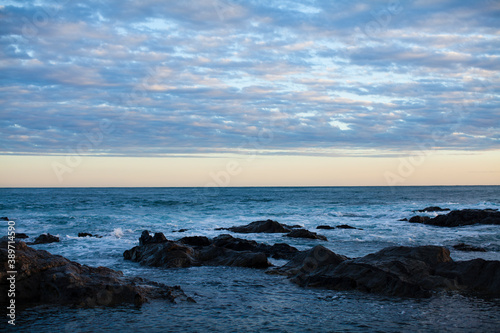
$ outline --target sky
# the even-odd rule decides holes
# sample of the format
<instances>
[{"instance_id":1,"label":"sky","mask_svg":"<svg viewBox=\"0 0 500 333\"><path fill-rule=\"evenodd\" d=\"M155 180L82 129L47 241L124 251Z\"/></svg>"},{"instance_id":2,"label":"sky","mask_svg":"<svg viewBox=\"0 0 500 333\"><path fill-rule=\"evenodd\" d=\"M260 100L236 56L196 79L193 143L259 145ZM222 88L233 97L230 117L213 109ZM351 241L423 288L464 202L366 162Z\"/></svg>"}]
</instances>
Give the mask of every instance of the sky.
<instances>
[{"instance_id":1,"label":"sky","mask_svg":"<svg viewBox=\"0 0 500 333\"><path fill-rule=\"evenodd\" d=\"M189 1L68 1L0 1L0 186L215 186L482 185L500 185L500 0L454 1L441 0L391 1L312 1L209 0Z\"/></svg>"}]
</instances>

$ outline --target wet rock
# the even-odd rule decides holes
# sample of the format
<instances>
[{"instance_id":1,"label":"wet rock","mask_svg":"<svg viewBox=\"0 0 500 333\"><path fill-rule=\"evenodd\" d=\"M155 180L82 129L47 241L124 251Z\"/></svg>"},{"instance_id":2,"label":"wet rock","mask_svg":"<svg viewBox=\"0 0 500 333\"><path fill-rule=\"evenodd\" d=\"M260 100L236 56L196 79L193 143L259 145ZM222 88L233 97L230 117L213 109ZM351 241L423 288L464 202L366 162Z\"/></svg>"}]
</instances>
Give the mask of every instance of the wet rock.
<instances>
[{"instance_id":1,"label":"wet rock","mask_svg":"<svg viewBox=\"0 0 500 333\"><path fill-rule=\"evenodd\" d=\"M453 245L453 248L460 251L469 252L487 252L487 250L481 247L478 247L471 245L463 243L459 243L455 245Z\"/></svg>"},{"instance_id":2,"label":"wet rock","mask_svg":"<svg viewBox=\"0 0 500 333\"><path fill-rule=\"evenodd\" d=\"M159 243L152 242L140 243L140 245L124 252L124 259L139 262L143 265L168 268L177 267L206 266L216 266L220 265L233 266L256 268L264 268L272 265L268 262L266 253L263 251L266 245L257 243L252 241L235 238L229 235L222 235L210 240L205 237L186 237L176 242L167 240ZM142 238L146 234L143 232Z\"/></svg>"},{"instance_id":3,"label":"wet rock","mask_svg":"<svg viewBox=\"0 0 500 333\"><path fill-rule=\"evenodd\" d=\"M216 230L227 230L238 233L286 233L290 232L290 227L286 225L280 223L269 219L264 221L256 221L244 226L235 226L228 228L219 228Z\"/></svg>"},{"instance_id":4,"label":"wet rock","mask_svg":"<svg viewBox=\"0 0 500 333\"><path fill-rule=\"evenodd\" d=\"M181 243L192 246L207 246L211 245L212 241L206 237L204 236L192 236L188 237L184 237L179 240Z\"/></svg>"},{"instance_id":5,"label":"wet rock","mask_svg":"<svg viewBox=\"0 0 500 333\"><path fill-rule=\"evenodd\" d=\"M78 233L78 237L90 237L101 238L103 237L99 235L95 235L88 233L84 232L82 233Z\"/></svg>"},{"instance_id":6,"label":"wet rock","mask_svg":"<svg viewBox=\"0 0 500 333\"><path fill-rule=\"evenodd\" d=\"M458 210L452 211L445 215L439 215L425 222L427 224L439 226L450 227L454 227L466 225L479 224L491 224L496 225L500 224L500 212L496 210L488 209L481 210L479 209L466 209L462 210Z\"/></svg>"},{"instance_id":7,"label":"wet rock","mask_svg":"<svg viewBox=\"0 0 500 333\"><path fill-rule=\"evenodd\" d=\"M59 237L52 235L49 233L47 234L43 234L36 238L34 242L31 244L44 244L48 243L59 242L60 241Z\"/></svg>"},{"instance_id":8,"label":"wet rock","mask_svg":"<svg viewBox=\"0 0 500 333\"><path fill-rule=\"evenodd\" d=\"M321 226L317 226L316 229L320 229L329 230L335 229L335 227L334 226L324 225L319 225Z\"/></svg>"},{"instance_id":9,"label":"wet rock","mask_svg":"<svg viewBox=\"0 0 500 333\"><path fill-rule=\"evenodd\" d=\"M0 217L0 221L9 221L11 220L7 217Z\"/></svg>"},{"instance_id":10,"label":"wet rock","mask_svg":"<svg viewBox=\"0 0 500 333\"><path fill-rule=\"evenodd\" d=\"M16 233L15 236L16 239L25 239L30 237L24 233Z\"/></svg>"},{"instance_id":11,"label":"wet rock","mask_svg":"<svg viewBox=\"0 0 500 333\"><path fill-rule=\"evenodd\" d=\"M139 239L140 246L141 245L143 245L155 243L162 243L167 241L167 240L163 233L155 233L152 237L147 230L144 230L141 235Z\"/></svg>"},{"instance_id":12,"label":"wet rock","mask_svg":"<svg viewBox=\"0 0 500 333\"><path fill-rule=\"evenodd\" d=\"M302 238L315 239L327 241L327 239L325 236L309 231L305 229L295 229L284 236L288 237L297 238Z\"/></svg>"},{"instance_id":13,"label":"wet rock","mask_svg":"<svg viewBox=\"0 0 500 333\"><path fill-rule=\"evenodd\" d=\"M402 218L404 219L400 219L397 221L408 221L408 219L406 218Z\"/></svg>"},{"instance_id":14,"label":"wet rock","mask_svg":"<svg viewBox=\"0 0 500 333\"><path fill-rule=\"evenodd\" d=\"M139 305L153 298L165 299L173 302L179 300L193 301L178 287L171 287L158 283L144 280L140 278L125 278L121 272L102 267L91 267L74 262L58 255L53 255L43 250L36 250L28 246L23 242L19 241L15 243L16 255L16 306L30 306L42 304L50 304L67 305L81 307L110 306L125 303ZM5 296L9 287L7 277L9 277L7 263L8 253L6 243L1 243L0 248L0 261L3 268L0 272L0 293ZM6 297L0 297L0 304L8 301Z\"/></svg>"},{"instance_id":15,"label":"wet rock","mask_svg":"<svg viewBox=\"0 0 500 333\"><path fill-rule=\"evenodd\" d=\"M195 257L195 250L188 246L168 240L160 243L155 243L153 242L142 244L124 252L123 256L125 260L129 260L139 262L143 265L155 267L164 267L168 268L181 267L189 267L199 265Z\"/></svg>"},{"instance_id":16,"label":"wet rock","mask_svg":"<svg viewBox=\"0 0 500 333\"><path fill-rule=\"evenodd\" d=\"M261 243L257 243L256 241L237 238L230 236L232 235L224 234L213 239L213 244L218 247L222 247L237 251L241 251L262 252L266 254L266 256L270 256L276 259L289 259L299 252L296 248L284 243L278 243L271 246L271 245Z\"/></svg>"},{"instance_id":17,"label":"wet rock","mask_svg":"<svg viewBox=\"0 0 500 333\"><path fill-rule=\"evenodd\" d=\"M357 290L365 292L395 296L412 297L430 297L434 292L455 290L463 292L472 292L497 297L500 293L500 261L487 261L480 259L463 262L455 262L450 258L448 250L444 247L432 246L408 247L390 247L361 258L351 259L338 255L323 247L317 246L312 249L302 253L285 265L269 272L288 276L291 281L304 287L312 287L339 290Z\"/></svg>"},{"instance_id":18,"label":"wet rock","mask_svg":"<svg viewBox=\"0 0 500 333\"><path fill-rule=\"evenodd\" d=\"M184 232L189 231L189 229L178 229L180 230L175 230L172 232L177 232L181 233Z\"/></svg>"},{"instance_id":19,"label":"wet rock","mask_svg":"<svg viewBox=\"0 0 500 333\"><path fill-rule=\"evenodd\" d=\"M437 212L446 211L450 211L450 209L448 208L441 208L437 206L429 206L431 207L427 207L421 210L418 210L418 212Z\"/></svg>"},{"instance_id":20,"label":"wet rock","mask_svg":"<svg viewBox=\"0 0 500 333\"><path fill-rule=\"evenodd\" d=\"M425 223L430 220L430 217L426 216L414 216L409 219L409 222L414 223Z\"/></svg>"},{"instance_id":21,"label":"wet rock","mask_svg":"<svg viewBox=\"0 0 500 333\"><path fill-rule=\"evenodd\" d=\"M336 228L343 229L358 229L358 228L353 227L346 224L341 224L343 225L337 225ZM359 230L363 230L361 229L359 229Z\"/></svg>"}]
</instances>

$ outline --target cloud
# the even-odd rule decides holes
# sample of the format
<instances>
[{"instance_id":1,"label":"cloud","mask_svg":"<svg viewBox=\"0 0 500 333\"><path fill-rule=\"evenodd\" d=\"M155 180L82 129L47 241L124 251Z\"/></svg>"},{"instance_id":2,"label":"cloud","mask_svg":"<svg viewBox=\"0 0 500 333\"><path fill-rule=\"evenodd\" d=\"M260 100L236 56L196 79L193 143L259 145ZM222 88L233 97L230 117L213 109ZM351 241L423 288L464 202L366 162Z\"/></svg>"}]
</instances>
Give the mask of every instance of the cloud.
<instances>
[{"instance_id":1,"label":"cloud","mask_svg":"<svg viewBox=\"0 0 500 333\"><path fill-rule=\"evenodd\" d=\"M327 154L341 147L356 152L407 151L424 146L457 150L499 149L500 62L499 7L495 1L369 1L247 1L211 0L190 2L140 1L61 1L9 2L0 9L0 124L0 149L3 154L67 154L87 140L89 135L101 131L103 138L86 150L87 154L132 156L257 151L264 154ZM102 131L102 121L112 124L112 130Z\"/></svg>"}]
</instances>

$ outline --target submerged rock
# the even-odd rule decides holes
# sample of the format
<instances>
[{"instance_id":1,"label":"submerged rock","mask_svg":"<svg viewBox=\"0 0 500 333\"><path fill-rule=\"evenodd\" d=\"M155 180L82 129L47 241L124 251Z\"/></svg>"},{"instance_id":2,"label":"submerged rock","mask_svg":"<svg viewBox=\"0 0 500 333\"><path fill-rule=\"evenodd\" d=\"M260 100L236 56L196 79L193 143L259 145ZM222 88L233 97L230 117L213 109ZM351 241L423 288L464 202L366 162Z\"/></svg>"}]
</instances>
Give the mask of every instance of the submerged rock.
<instances>
[{"instance_id":1,"label":"submerged rock","mask_svg":"<svg viewBox=\"0 0 500 333\"><path fill-rule=\"evenodd\" d=\"M16 259L15 267L16 295L16 305L23 306L29 306L41 304L56 304L82 307L109 306L124 303L130 303L139 305L150 299L159 298L171 301L182 300L192 300L184 294L180 287L172 287L138 278L125 278L121 272L102 267L91 267L71 261L61 256L52 254L43 250L37 250L27 246L24 242L19 241L15 243ZM10 285L7 278L12 276L6 272L15 270L7 266L8 253L6 240L0 243L0 258L3 268L0 272L0 295L6 295ZM8 301L6 297L2 296L0 302L4 303Z\"/></svg>"},{"instance_id":2,"label":"submerged rock","mask_svg":"<svg viewBox=\"0 0 500 333\"><path fill-rule=\"evenodd\" d=\"M327 239L325 236L309 231L305 229L295 229L284 236L288 237L297 238L302 238L315 239L327 241Z\"/></svg>"},{"instance_id":3,"label":"submerged rock","mask_svg":"<svg viewBox=\"0 0 500 333\"><path fill-rule=\"evenodd\" d=\"M490 209L465 209L463 210L456 210L452 211L445 215L439 215L433 218L421 219L412 221L415 217L409 220L413 222L421 223L438 226L449 227L453 227L476 224L491 224L496 225L500 224L500 212L496 210Z\"/></svg>"},{"instance_id":4,"label":"submerged rock","mask_svg":"<svg viewBox=\"0 0 500 333\"><path fill-rule=\"evenodd\" d=\"M354 227L351 226L346 224L341 224L343 225L337 225L336 228L343 229L355 229L362 230L362 229Z\"/></svg>"},{"instance_id":5,"label":"submerged rock","mask_svg":"<svg viewBox=\"0 0 500 333\"><path fill-rule=\"evenodd\" d=\"M437 291L452 291L473 292L496 297L500 295L500 261L487 261L480 259L463 262L454 262L449 255L447 248L436 246L404 247L404 246L386 248L380 251L361 258L351 259L341 256L321 246L317 246L312 249L299 255L284 266L271 271L272 273L286 275L295 283L305 287L313 287L340 290L357 290L365 292L395 296L414 297L427 297Z\"/></svg>"},{"instance_id":6,"label":"submerged rock","mask_svg":"<svg viewBox=\"0 0 500 333\"><path fill-rule=\"evenodd\" d=\"M144 265L169 268L174 267L209 266L216 266L220 265L257 268L266 268L272 265L267 260L268 255L278 259L289 259L299 252L297 249L286 244L279 244L269 245L255 242L255 241L236 238L228 234L224 234L212 239L201 236L185 237L175 242L168 240L156 243L152 242L141 243L140 245L124 252L124 259L139 262Z\"/></svg>"},{"instance_id":7,"label":"submerged rock","mask_svg":"<svg viewBox=\"0 0 500 333\"><path fill-rule=\"evenodd\" d=\"M16 239L25 239L30 237L24 233L16 233L15 236Z\"/></svg>"},{"instance_id":8,"label":"submerged rock","mask_svg":"<svg viewBox=\"0 0 500 333\"><path fill-rule=\"evenodd\" d=\"M78 237L90 237L101 238L103 237L99 235L95 235L88 233L84 232L82 233L78 233Z\"/></svg>"},{"instance_id":9,"label":"submerged rock","mask_svg":"<svg viewBox=\"0 0 500 333\"><path fill-rule=\"evenodd\" d=\"M292 228L289 226L280 223L269 219L264 221L256 221L246 225L242 226L235 226L228 228L219 228L216 230L227 230L238 233L288 233Z\"/></svg>"},{"instance_id":10,"label":"submerged rock","mask_svg":"<svg viewBox=\"0 0 500 333\"><path fill-rule=\"evenodd\" d=\"M471 245L463 243L459 243L455 245L453 245L453 248L460 251L469 252L487 252L487 250L481 247L478 247Z\"/></svg>"},{"instance_id":11,"label":"submerged rock","mask_svg":"<svg viewBox=\"0 0 500 333\"><path fill-rule=\"evenodd\" d=\"M49 233L47 234L43 234L36 238L34 242L31 244L44 244L48 243L59 242L60 241L59 237L52 235Z\"/></svg>"},{"instance_id":12,"label":"submerged rock","mask_svg":"<svg viewBox=\"0 0 500 333\"><path fill-rule=\"evenodd\" d=\"M11 220L7 217L0 217L0 221L9 221Z\"/></svg>"},{"instance_id":13,"label":"submerged rock","mask_svg":"<svg viewBox=\"0 0 500 333\"><path fill-rule=\"evenodd\" d=\"M448 208L441 208L437 206L429 206L431 207L427 207L421 210L418 210L418 212L435 212L446 211L450 211L450 209Z\"/></svg>"},{"instance_id":14,"label":"submerged rock","mask_svg":"<svg viewBox=\"0 0 500 333\"><path fill-rule=\"evenodd\" d=\"M316 229L331 230L335 229L335 227L334 226L324 225L319 225L321 226L317 226Z\"/></svg>"}]
</instances>

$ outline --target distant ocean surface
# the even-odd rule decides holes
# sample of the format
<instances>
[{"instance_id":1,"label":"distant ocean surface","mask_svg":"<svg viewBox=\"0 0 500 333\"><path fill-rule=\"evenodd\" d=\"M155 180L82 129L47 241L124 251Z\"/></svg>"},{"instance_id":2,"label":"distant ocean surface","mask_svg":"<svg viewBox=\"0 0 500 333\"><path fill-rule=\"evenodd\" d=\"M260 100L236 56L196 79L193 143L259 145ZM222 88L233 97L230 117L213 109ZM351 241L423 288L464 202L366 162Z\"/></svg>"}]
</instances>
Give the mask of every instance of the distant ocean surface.
<instances>
[{"instance_id":1,"label":"distant ocean surface","mask_svg":"<svg viewBox=\"0 0 500 333\"><path fill-rule=\"evenodd\" d=\"M33 246L90 266L104 266L121 271L128 275L179 286L198 303L174 304L154 301L137 308L130 306L89 309L75 309L64 307L40 307L19 311L15 331L30 332L130 332L136 331L159 332L177 331L182 332L372 332L376 331L391 332L498 332L500 325L500 301L445 294L426 299L412 299L366 294L354 291L338 291L299 288L281 276L267 275L262 270L224 267L199 267L176 269L149 268L123 259L122 252L135 246L142 231L163 232L168 239L176 240L185 236L200 235L214 237L228 231L214 231L215 228L247 224L255 220L272 219L286 224L299 225L328 237L328 241L283 238L282 234L233 234L234 236L271 244L285 242L302 250L321 244L337 253L351 257L360 257L392 245L440 245L448 247L454 260L479 259L500 260L500 226L484 225L444 228L398 221L418 214L434 216L438 213L414 213L430 205L453 209L476 208L500 209L500 186L456 186L450 187L309 187L217 188L36 188L0 189L0 215L16 221L16 232L29 234L31 240L43 233L59 235L61 242ZM451 246L461 242L486 248L488 252L456 252ZM317 226L347 224L364 230L316 230ZM104 238L78 238L79 231L97 234ZM9 329L4 318L0 323L0 329ZM287 261L271 260L276 265L282 265ZM1 237L8 233L3 223ZM189 229L181 233L173 231Z\"/></svg>"}]
</instances>

